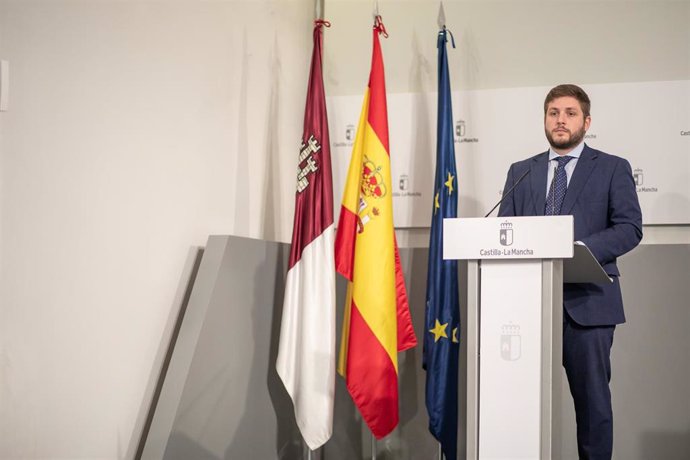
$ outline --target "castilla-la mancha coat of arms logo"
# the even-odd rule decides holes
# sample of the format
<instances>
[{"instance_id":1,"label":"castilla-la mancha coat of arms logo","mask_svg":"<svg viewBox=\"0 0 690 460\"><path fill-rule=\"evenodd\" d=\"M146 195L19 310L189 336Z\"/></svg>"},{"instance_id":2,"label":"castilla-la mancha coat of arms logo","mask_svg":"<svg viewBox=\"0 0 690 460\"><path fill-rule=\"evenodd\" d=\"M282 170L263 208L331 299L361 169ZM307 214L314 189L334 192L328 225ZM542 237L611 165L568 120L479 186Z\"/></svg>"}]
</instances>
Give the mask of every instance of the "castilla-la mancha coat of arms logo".
<instances>
[{"instance_id":1,"label":"castilla-la mancha coat of arms logo","mask_svg":"<svg viewBox=\"0 0 690 460\"><path fill-rule=\"evenodd\" d=\"M501 343L501 358L508 361L513 361L518 360L521 356L521 345L520 326L513 324L507 324L502 326Z\"/></svg>"},{"instance_id":2,"label":"castilla-la mancha coat of arms logo","mask_svg":"<svg viewBox=\"0 0 690 460\"><path fill-rule=\"evenodd\" d=\"M500 231L499 238L500 244L504 246L508 246L512 245L513 241L513 232L512 223L508 222L500 223Z\"/></svg>"}]
</instances>

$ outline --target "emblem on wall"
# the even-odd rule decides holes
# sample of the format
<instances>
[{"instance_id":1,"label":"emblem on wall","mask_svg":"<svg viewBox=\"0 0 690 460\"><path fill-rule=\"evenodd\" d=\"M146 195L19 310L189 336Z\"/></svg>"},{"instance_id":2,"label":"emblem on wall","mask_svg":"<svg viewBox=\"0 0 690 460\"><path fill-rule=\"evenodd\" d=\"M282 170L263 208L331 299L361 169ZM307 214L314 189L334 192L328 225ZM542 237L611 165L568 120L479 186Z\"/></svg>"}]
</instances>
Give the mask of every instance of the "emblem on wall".
<instances>
[{"instance_id":1,"label":"emblem on wall","mask_svg":"<svg viewBox=\"0 0 690 460\"><path fill-rule=\"evenodd\" d=\"M355 133L355 129L354 125L347 125L346 128L345 134L346 140L352 142L354 139Z\"/></svg>"},{"instance_id":2,"label":"emblem on wall","mask_svg":"<svg viewBox=\"0 0 690 460\"><path fill-rule=\"evenodd\" d=\"M465 136L466 128L465 121L463 120L458 120L456 124L456 129L455 129L457 138L458 137L463 137Z\"/></svg>"},{"instance_id":3,"label":"emblem on wall","mask_svg":"<svg viewBox=\"0 0 690 460\"><path fill-rule=\"evenodd\" d=\"M639 168L637 168L633 171L633 175L635 182L636 186L642 186L644 182L644 179L643 170Z\"/></svg>"},{"instance_id":4,"label":"emblem on wall","mask_svg":"<svg viewBox=\"0 0 690 460\"><path fill-rule=\"evenodd\" d=\"M400 176L399 184L399 188L402 192L403 191L407 190L409 186L409 176L404 174Z\"/></svg>"}]
</instances>

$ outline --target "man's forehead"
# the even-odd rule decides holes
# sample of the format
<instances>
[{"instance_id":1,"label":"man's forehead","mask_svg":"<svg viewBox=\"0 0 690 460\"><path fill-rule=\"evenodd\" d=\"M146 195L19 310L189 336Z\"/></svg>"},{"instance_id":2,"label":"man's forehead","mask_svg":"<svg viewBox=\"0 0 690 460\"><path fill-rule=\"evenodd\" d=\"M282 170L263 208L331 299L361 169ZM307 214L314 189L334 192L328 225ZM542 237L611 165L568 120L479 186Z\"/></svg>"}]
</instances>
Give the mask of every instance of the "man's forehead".
<instances>
[{"instance_id":1,"label":"man's forehead","mask_svg":"<svg viewBox=\"0 0 690 460\"><path fill-rule=\"evenodd\" d=\"M553 100L548 103L547 109L553 109L551 108L563 110L571 109L580 110L581 108L579 101L575 97L565 96L564 97L560 97Z\"/></svg>"}]
</instances>

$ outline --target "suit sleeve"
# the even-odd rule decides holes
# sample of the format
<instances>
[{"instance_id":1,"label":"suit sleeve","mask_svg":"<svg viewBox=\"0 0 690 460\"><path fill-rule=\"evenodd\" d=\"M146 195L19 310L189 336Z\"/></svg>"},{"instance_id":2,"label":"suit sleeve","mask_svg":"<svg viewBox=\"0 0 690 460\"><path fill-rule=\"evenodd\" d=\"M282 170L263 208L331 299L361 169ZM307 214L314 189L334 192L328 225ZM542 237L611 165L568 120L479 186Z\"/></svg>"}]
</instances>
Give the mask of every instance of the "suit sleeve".
<instances>
[{"instance_id":1,"label":"suit sleeve","mask_svg":"<svg viewBox=\"0 0 690 460\"><path fill-rule=\"evenodd\" d=\"M516 216L515 203L514 199L514 195L512 192L511 195L505 198L505 200L501 202L501 204L499 208L498 217L506 217ZM511 165L508 172L505 184L503 188L503 195L514 185L514 165Z\"/></svg>"},{"instance_id":2,"label":"suit sleeve","mask_svg":"<svg viewBox=\"0 0 690 460\"><path fill-rule=\"evenodd\" d=\"M601 265L614 261L618 257L628 252L638 245L642 238L642 216L631 168L630 164L625 159L621 159L617 163L612 175L608 199L608 225L606 229L583 238L582 242L586 244Z\"/></svg>"}]
</instances>

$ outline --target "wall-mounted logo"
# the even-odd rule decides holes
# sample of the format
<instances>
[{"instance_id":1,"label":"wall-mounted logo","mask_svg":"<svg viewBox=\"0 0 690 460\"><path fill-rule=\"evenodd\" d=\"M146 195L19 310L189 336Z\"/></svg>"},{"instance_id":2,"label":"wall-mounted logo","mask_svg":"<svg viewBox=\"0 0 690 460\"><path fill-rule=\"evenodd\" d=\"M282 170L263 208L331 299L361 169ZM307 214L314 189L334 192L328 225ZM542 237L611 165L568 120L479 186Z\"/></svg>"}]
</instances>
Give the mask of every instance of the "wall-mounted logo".
<instances>
[{"instance_id":1,"label":"wall-mounted logo","mask_svg":"<svg viewBox=\"0 0 690 460\"><path fill-rule=\"evenodd\" d=\"M508 361L515 361L521 358L521 345L520 326L513 324L507 324L502 326L502 332L500 340L501 359Z\"/></svg>"},{"instance_id":2,"label":"wall-mounted logo","mask_svg":"<svg viewBox=\"0 0 690 460\"><path fill-rule=\"evenodd\" d=\"M398 181L398 189L392 193L393 198L402 199L411 199L422 198L422 193L411 189L411 185L410 178L408 174L400 174Z\"/></svg>"},{"instance_id":3,"label":"wall-mounted logo","mask_svg":"<svg viewBox=\"0 0 690 460\"><path fill-rule=\"evenodd\" d=\"M464 137L466 129L464 120L458 120L456 123L456 136L459 137Z\"/></svg>"},{"instance_id":4,"label":"wall-mounted logo","mask_svg":"<svg viewBox=\"0 0 690 460\"><path fill-rule=\"evenodd\" d=\"M332 143L332 147L337 148L348 148L353 146L353 143L356 136L356 130L354 124L349 123L345 125L344 140L342 136L341 131L338 132L338 140Z\"/></svg>"},{"instance_id":5,"label":"wall-mounted logo","mask_svg":"<svg viewBox=\"0 0 690 460\"><path fill-rule=\"evenodd\" d=\"M355 133L355 129L354 125L346 125L345 137L347 141L352 142L354 139Z\"/></svg>"},{"instance_id":6,"label":"wall-mounted logo","mask_svg":"<svg viewBox=\"0 0 690 460\"><path fill-rule=\"evenodd\" d=\"M467 135L467 122L464 120L458 120L455 125L455 143L475 143L480 142L478 138L473 137Z\"/></svg>"},{"instance_id":7,"label":"wall-mounted logo","mask_svg":"<svg viewBox=\"0 0 690 460\"><path fill-rule=\"evenodd\" d=\"M402 191L406 191L409 187L409 179L408 175L404 174L400 176L399 183L399 189Z\"/></svg>"},{"instance_id":8,"label":"wall-mounted logo","mask_svg":"<svg viewBox=\"0 0 690 460\"><path fill-rule=\"evenodd\" d=\"M633 171L633 176L638 194L641 193L649 193L649 192L653 193L658 192L658 188L653 186L645 185L645 177L644 172L642 168L635 168Z\"/></svg>"},{"instance_id":9,"label":"wall-mounted logo","mask_svg":"<svg viewBox=\"0 0 690 460\"><path fill-rule=\"evenodd\" d=\"M643 170L639 168L637 168L633 171L633 175L635 182L636 186L642 186L644 182L644 177Z\"/></svg>"},{"instance_id":10,"label":"wall-mounted logo","mask_svg":"<svg viewBox=\"0 0 690 460\"><path fill-rule=\"evenodd\" d=\"M690 136L690 131L685 131L681 130L680 132L680 136Z\"/></svg>"},{"instance_id":11,"label":"wall-mounted logo","mask_svg":"<svg viewBox=\"0 0 690 460\"><path fill-rule=\"evenodd\" d=\"M504 246L508 246L512 245L513 241L513 232L512 223L506 221L506 222L500 224L500 228L499 239L500 244Z\"/></svg>"}]
</instances>

